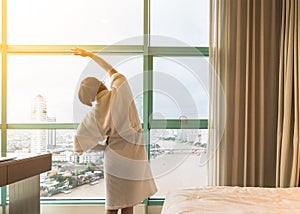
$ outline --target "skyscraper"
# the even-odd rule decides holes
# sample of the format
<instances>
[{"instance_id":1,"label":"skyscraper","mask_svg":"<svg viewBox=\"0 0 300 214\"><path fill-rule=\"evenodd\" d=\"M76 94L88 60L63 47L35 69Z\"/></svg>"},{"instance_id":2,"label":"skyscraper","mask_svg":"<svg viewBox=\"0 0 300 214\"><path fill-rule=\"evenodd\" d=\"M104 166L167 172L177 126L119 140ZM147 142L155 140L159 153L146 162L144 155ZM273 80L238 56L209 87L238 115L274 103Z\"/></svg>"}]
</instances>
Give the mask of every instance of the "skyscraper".
<instances>
[{"instance_id":1,"label":"skyscraper","mask_svg":"<svg viewBox=\"0 0 300 214\"><path fill-rule=\"evenodd\" d=\"M51 129L47 130L47 149L51 149L49 150L55 149L56 145L56 129ZM56 122L56 118L54 117L48 117L47 115L47 122L52 123Z\"/></svg>"},{"instance_id":2,"label":"skyscraper","mask_svg":"<svg viewBox=\"0 0 300 214\"><path fill-rule=\"evenodd\" d=\"M45 123L47 120L47 109L46 100L42 95L38 94L33 100L32 102L31 121L35 123ZM46 152L47 148L47 134L46 130L34 130L32 131L31 140L31 145L30 149L31 153L41 153Z\"/></svg>"}]
</instances>

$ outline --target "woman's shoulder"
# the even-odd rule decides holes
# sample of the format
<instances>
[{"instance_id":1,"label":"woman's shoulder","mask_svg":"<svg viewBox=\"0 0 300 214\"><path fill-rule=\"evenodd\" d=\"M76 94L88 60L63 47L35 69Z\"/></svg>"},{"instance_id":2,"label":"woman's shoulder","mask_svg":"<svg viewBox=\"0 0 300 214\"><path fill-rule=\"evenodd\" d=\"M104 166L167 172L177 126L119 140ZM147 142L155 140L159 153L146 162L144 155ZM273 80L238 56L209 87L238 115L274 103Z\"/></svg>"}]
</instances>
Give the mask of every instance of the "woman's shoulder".
<instances>
[{"instance_id":1,"label":"woman's shoulder","mask_svg":"<svg viewBox=\"0 0 300 214\"><path fill-rule=\"evenodd\" d=\"M117 72L115 73L111 76L111 80L112 82L118 79L123 78L121 79L126 79L126 77L121 73Z\"/></svg>"},{"instance_id":2,"label":"woman's shoulder","mask_svg":"<svg viewBox=\"0 0 300 214\"><path fill-rule=\"evenodd\" d=\"M119 73L114 73L111 78L111 88L117 88L123 83L127 81L126 77L123 74Z\"/></svg>"}]
</instances>

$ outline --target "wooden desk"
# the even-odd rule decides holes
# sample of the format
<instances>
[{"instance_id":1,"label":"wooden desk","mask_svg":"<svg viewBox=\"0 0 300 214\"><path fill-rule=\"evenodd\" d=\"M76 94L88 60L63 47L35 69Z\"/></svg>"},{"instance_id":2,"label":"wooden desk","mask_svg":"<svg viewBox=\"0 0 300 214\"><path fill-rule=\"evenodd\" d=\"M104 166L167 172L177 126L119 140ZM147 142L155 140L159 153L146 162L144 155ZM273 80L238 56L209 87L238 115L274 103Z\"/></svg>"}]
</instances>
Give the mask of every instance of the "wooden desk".
<instances>
[{"instance_id":1,"label":"wooden desk","mask_svg":"<svg viewBox=\"0 0 300 214\"><path fill-rule=\"evenodd\" d=\"M15 159L10 161L0 162L0 186L9 185L9 213L12 214L40 214L40 174L47 171L51 170L52 156L51 154L43 154L41 155L37 155L24 157Z\"/></svg>"}]
</instances>

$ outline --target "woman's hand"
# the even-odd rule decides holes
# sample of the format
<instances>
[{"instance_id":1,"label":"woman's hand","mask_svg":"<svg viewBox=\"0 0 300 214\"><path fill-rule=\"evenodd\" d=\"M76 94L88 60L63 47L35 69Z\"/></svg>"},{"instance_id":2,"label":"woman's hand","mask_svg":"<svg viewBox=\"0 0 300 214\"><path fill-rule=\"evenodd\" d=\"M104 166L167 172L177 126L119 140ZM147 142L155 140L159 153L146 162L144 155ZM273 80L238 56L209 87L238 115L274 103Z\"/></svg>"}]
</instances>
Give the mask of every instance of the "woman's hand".
<instances>
[{"instance_id":1,"label":"woman's hand","mask_svg":"<svg viewBox=\"0 0 300 214\"><path fill-rule=\"evenodd\" d=\"M97 144L96 146L91 149L91 150L98 151L104 151L106 149L106 145Z\"/></svg>"},{"instance_id":2,"label":"woman's hand","mask_svg":"<svg viewBox=\"0 0 300 214\"><path fill-rule=\"evenodd\" d=\"M104 69L108 73L110 77L115 73L117 73L117 72L112 66L99 56L96 54L95 54L92 52L79 48L75 47L76 48L71 48L72 52L73 50L74 55L78 55L80 56L87 57L87 56L91 58Z\"/></svg>"},{"instance_id":3,"label":"woman's hand","mask_svg":"<svg viewBox=\"0 0 300 214\"><path fill-rule=\"evenodd\" d=\"M88 57L86 56L91 57L95 56L94 55L92 52L79 48L75 48L77 47L70 49L73 51L74 55L80 55L78 56Z\"/></svg>"}]
</instances>

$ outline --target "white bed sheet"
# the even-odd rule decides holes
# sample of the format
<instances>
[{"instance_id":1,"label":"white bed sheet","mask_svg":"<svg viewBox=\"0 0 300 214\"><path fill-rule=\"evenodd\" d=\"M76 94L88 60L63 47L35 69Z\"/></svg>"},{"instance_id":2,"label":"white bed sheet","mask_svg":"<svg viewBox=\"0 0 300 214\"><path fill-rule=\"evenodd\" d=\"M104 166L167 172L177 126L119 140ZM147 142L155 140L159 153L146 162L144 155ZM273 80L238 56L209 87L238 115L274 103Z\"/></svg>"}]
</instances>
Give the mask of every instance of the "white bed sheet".
<instances>
[{"instance_id":1,"label":"white bed sheet","mask_svg":"<svg viewBox=\"0 0 300 214\"><path fill-rule=\"evenodd\" d=\"M215 187L209 187L177 190L169 192L166 197L162 210L162 214L181 214L185 213L208 214L251 214L255 213L264 214L273 214L284 213L295 214L300 213L300 188L271 188L249 187L239 187L217 186Z\"/></svg>"}]
</instances>

